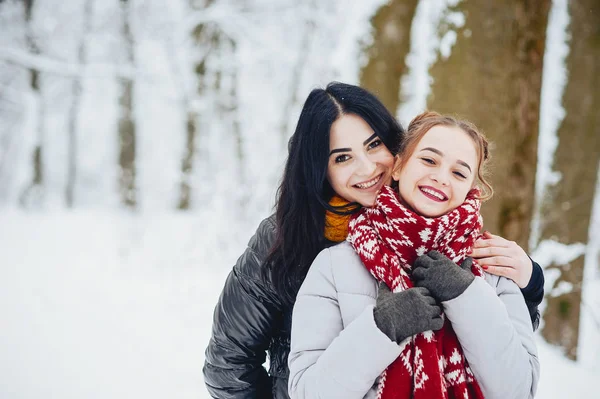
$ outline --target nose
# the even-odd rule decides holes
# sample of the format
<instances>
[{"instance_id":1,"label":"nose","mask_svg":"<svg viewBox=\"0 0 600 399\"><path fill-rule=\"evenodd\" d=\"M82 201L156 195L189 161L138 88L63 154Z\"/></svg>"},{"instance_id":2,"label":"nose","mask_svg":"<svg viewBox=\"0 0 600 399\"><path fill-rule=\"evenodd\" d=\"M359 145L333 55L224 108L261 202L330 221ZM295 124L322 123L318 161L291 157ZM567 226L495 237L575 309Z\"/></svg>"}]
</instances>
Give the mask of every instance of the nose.
<instances>
[{"instance_id":1,"label":"nose","mask_svg":"<svg viewBox=\"0 0 600 399\"><path fill-rule=\"evenodd\" d=\"M443 186L447 186L449 183L449 178L445 172L441 171L436 171L430 175L430 178L434 181Z\"/></svg>"},{"instance_id":2,"label":"nose","mask_svg":"<svg viewBox=\"0 0 600 399\"><path fill-rule=\"evenodd\" d=\"M360 174L366 176L370 176L373 174L377 167L376 163L371 160L368 156L362 156L360 160Z\"/></svg>"}]
</instances>

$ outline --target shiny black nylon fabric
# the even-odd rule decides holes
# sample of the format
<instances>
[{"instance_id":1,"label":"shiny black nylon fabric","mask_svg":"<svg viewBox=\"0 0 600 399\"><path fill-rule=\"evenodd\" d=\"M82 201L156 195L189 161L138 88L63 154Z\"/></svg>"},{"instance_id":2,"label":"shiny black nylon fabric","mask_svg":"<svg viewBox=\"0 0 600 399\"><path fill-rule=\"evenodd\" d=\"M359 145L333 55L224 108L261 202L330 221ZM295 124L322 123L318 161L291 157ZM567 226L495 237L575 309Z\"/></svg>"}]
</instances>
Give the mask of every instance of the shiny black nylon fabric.
<instances>
[{"instance_id":1,"label":"shiny black nylon fabric","mask_svg":"<svg viewBox=\"0 0 600 399\"><path fill-rule=\"evenodd\" d=\"M203 371L206 387L213 398L288 398L287 389L288 370L287 363L291 326L291 308L283 305L261 273L262 263L273 243L275 226L274 216L263 221L250 241L246 250L238 260L229 275L214 311L212 335L205 353L205 362ZM269 373L263 366L267 352L269 359Z\"/></svg>"}]
</instances>

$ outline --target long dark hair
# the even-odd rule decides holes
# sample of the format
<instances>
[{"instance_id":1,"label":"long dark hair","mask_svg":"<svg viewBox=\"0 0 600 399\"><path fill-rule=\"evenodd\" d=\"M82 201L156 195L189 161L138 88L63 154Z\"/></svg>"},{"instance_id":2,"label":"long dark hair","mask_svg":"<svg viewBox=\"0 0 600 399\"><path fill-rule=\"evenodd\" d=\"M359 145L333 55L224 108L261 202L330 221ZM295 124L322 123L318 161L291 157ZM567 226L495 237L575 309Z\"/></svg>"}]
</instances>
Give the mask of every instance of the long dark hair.
<instances>
[{"instance_id":1,"label":"long dark hair","mask_svg":"<svg viewBox=\"0 0 600 399\"><path fill-rule=\"evenodd\" d=\"M327 203L335 193L326 178L329 153L330 128L339 117L346 114L355 114L368 123L392 154L396 154L404 132L403 128L374 95L360 87L332 81L325 89L313 89L305 102L294 133L289 141L288 148L289 152L282 180L277 193L275 242L265 263L266 267L264 271L270 277L276 292L284 304L290 305L294 303L296 295L315 257L327 244L324 234L326 209L343 214L358 208L334 209Z\"/></svg>"}]
</instances>

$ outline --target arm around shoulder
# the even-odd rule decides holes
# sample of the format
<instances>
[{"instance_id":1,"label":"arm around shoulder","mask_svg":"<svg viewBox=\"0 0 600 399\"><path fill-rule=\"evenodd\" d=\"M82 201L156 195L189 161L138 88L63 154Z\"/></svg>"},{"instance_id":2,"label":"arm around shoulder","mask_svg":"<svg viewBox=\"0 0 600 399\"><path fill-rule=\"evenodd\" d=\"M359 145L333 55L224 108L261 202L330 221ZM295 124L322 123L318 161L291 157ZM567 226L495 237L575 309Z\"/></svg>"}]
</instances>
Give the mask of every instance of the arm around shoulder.
<instances>
[{"instance_id":1,"label":"arm around shoulder","mask_svg":"<svg viewBox=\"0 0 600 399\"><path fill-rule=\"evenodd\" d=\"M526 304L530 315L534 331L538 329L540 318L540 313L538 308L544 297L544 285L545 281L542 268L535 261L531 260L532 264L532 274L529 282L526 287L521 289Z\"/></svg>"}]
</instances>

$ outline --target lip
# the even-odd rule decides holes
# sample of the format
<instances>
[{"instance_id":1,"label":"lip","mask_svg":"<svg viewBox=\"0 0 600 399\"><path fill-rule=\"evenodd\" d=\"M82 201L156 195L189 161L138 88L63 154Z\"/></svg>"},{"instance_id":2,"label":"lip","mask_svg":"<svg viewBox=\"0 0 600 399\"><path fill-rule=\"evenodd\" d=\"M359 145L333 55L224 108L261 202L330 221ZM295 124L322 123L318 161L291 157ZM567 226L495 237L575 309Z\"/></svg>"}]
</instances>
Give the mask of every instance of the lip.
<instances>
[{"instance_id":1,"label":"lip","mask_svg":"<svg viewBox=\"0 0 600 399\"><path fill-rule=\"evenodd\" d=\"M353 188L358 189L364 191L376 191L380 189L383 183L383 173L380 173L380 174L374 177L359 183L352 185ZM358 185L367 183L378 178L378 180L376 183L371 186L367 188L362 188L358 186Z\"/></svg>"},{"instance_id":2,"label":"lip","mask_svg":"<svg viewBox=\"0 0 600 399\"><path fill-rule=\"evenodd\" d=\"M444 202L448 200L448 198L446 194L441 191L434 188L430 186L419 186L419 189L421 193L422 194L428 198L434 201L439 202ZM425 189L437 193L444 199L441 199L423 190Z\"/></svg>"}]
</instances>

